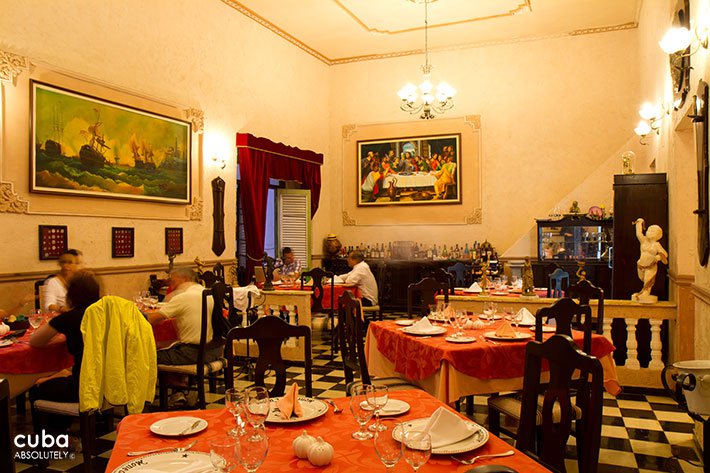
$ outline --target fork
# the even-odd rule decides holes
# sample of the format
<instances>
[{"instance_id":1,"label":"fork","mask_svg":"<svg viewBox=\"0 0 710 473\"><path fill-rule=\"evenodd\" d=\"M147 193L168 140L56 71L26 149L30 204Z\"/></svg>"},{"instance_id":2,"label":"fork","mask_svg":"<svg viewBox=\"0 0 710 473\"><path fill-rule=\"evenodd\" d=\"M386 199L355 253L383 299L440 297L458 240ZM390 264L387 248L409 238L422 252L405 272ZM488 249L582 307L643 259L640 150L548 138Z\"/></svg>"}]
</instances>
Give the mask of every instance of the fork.
<instances>
[{"instance_id":1,"label":"fork","mask_svg":"<svg viewBox=\"0 0 710 473\"><path fill-rule=\"evenodd\" d=\"M166 447L155 449L143 451L138 451L128 452L126 456L139 456L166 450L172 450L178 453L188 450L194 446L198 442L195 440L188 445L181 447Z\"/></svg>"},{"instance_id":2,"label":"fork","mask_svg":"<svg viewBox=\"0 0 710 473\"><path fill-rule=\"evenodd\" d=\"M493 454L479 455L469 460L463 460L456 457L452 455L451 458L465 465L470 465L474 464L477 460L485 458L507 457L512 455L515 453L514 450L509 450L503 453Z\"/></svg>"},{"instance_id":3,"label":"fork","mask_svg":"<svg viewBox=\"0 0 710 473\"><path fill-rule=\"evenodd\" d=\"M342 412L342 409L336 406L336 404L330 399L325 399L326 402L332 406L334 415Z\"/></svg>"}]
</instances>

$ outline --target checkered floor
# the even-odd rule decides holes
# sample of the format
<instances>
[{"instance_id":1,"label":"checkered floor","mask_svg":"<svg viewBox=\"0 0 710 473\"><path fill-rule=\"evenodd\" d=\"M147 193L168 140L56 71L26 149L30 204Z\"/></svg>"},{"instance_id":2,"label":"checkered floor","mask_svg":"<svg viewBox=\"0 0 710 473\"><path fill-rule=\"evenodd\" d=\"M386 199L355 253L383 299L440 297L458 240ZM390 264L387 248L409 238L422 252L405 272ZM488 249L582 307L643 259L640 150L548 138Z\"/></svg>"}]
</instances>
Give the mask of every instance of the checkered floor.
<instances>
[{"instance_id":1,"label":"checkered floor","mask_svg":"<svg viewBox=\"0 0 710 473\"><path fill-rule=\"evenodd\" d=\"M691 419L681 411L672 399L655 393L637 394L623 393L616 398L605 394L599 473L702 472L699 457L694 447L693 436L694 425ZM342 365L338 358L331 362L328 344L320 340L317 331L314 336L313 392L316 397L341 397L346 395ZM51 462L48 470L41 470L35 466L16 461L17 472L53 471L82 472L82 456L79 452L73 459ZM98 471L103 471L108 461L116 434L114 430L98 438L96 447L103 452L97 460ZM17 433L30 433L32 429L29 408L26 415L18 415L13 408L11 415L14 428ZM487 408L485 396L475 396L473 420L487 426ZM567 468L570 473L577 473L575 439L571 438L567 450ZM224 408L223 395L207 393L208 408ZM288 369L290 379L298 381L304 380L303 367L293 367ZM236 387L247 387L252 384L243 377L235 382ZM78 423L71 429L78 437Z\"/></svg>"}]
</instances>

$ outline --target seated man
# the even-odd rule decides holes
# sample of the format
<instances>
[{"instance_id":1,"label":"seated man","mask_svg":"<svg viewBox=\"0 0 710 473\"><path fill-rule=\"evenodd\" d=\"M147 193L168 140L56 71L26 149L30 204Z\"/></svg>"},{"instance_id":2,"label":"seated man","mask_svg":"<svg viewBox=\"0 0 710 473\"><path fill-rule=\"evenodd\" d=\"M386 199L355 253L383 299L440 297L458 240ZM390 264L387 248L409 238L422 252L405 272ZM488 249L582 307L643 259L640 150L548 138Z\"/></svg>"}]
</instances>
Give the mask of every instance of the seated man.
<instances>
[{"instance_id":1,"label":"seated man","mask_svg":"<svg viewBox=\"0 0 710 473\"><path fill-rule=\"evenodd\" d=\"M355 250L351 251L347 259L348 265L352 268L351 272L341 275L340 276L346 284L356 285L360 289L362 305L368 307L378 305L378 289L377 284L368 264L364 261L364 257L361 251Z\"/></svg>"},{"instance_id":2,"label":"seated man","mask_svg":"<svg viewBox=\"0 0 710 473\"><path fill-rule=\"evenodd\" d=\"M301 271L301 262L297 260L291 248L285 246L282 250L282 258L276 261L275 266L277 270L274 274L274 281L278 281L285 275L292 275L290 274L300 275Z\"/></svg>"},{"instance_id":3,"label":"seated man","mask_svg":"<svg viewBox=\"0 0 710 473\"><path fill-rule=\"evenodd\" d=\"M157 363L173 365L195 364L198 358L201 330L202 304L202 292L204 287L196 283L196 273L188 268L179 268L172 271L170 275L170 285L178 292L171 300L162 307L148 313L148 319L151 324L157 325L167 318L174 319L178 336L178 340L169 347L157 351ZM205 364L220 358L222 351L222 346L214 346L206 345ZM207 299L208 307L207 342L212 341L211 315L214 303L211 297Z\"/></svg>"}]
</instances>

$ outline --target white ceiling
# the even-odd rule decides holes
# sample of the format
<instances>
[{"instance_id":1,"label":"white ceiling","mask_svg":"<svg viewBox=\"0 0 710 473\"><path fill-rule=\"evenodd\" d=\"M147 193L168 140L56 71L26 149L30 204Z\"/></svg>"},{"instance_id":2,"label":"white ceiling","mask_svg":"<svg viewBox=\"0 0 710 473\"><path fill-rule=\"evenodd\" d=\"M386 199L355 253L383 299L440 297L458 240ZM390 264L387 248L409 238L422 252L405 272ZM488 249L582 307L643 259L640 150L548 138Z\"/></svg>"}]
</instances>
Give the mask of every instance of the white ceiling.
<instances>
[{"instance_id":1,"label":"white ceiling","mask_svg":"<svg viewBox=\"0 0 710 473\"><path fill-rule=\"evenodd\" d=\"M421 53L424 47L424 0L221 0L329 65L333 64ZM642 0L429 0L429 49L434 50L464 48L496 43L520 41L559 36L595 33L636 27Z\"/></svg>"}]
</instances>

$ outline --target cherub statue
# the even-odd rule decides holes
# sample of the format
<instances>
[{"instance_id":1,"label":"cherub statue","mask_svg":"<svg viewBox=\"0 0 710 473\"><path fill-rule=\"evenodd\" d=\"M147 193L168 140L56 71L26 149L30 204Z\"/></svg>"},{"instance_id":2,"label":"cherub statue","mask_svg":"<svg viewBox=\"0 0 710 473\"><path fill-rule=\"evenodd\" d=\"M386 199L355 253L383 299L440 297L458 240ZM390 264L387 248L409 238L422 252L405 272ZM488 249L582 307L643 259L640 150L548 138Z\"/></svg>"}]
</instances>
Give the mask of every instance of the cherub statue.
<instances>
[{"instance_id":1,"label":"cherub statue","mask_svg":"<svg viewBox=\"0 0 710 473\"><path fill-rule=\"evenodd\" d=\"M577 200L573 201L569 211L570 214L579 214L581 211L579 207Z\"/></svg>"},{"instance_id":2,"label":"cherub statue","mask_svg":"<svg viewBox=\"0 0 710 473\"><path fill-rule=\"evenodd\" d=\"M522 271L522 296L531 297L536 296L534 289L533 271L529 257L526 257Z\"/></svg>"},{"instance_id":3,"label":"cherub statue","mask_svg":"<svg viewBox=\"0 0 710 473\"><path fill-rule=\"evenodd\" d=\"M668 264L668 254L658 241L663 237L663 232L660 226L654 225L649 226L644 234L643 229L645 222L643 218L639 218L633 223L636 227L636 235L640 245L640 256L637 262L637 268L638 276L643 283L643 287L640 292L632 294L632 300L643 303L654 303L658 300L657 296L651 295L651 290L655 282L658 262Z\"/></svg>"},{"instance_id":4,"label":"cherub statue","mask_svg":"<svg viewBox=\"0 0 710 473\"><path fill-rule=\"evenodd\" d=\"M273 278L273 274L275 267L275 260L271 257L265 252L263 258L263 263L265 267L265 281L263 287L264 291L269 291L273 290L273 283L272 285Z\"/></svg>"}]
</instances>

